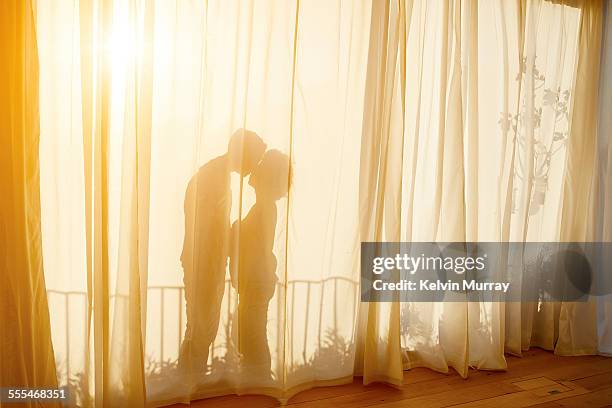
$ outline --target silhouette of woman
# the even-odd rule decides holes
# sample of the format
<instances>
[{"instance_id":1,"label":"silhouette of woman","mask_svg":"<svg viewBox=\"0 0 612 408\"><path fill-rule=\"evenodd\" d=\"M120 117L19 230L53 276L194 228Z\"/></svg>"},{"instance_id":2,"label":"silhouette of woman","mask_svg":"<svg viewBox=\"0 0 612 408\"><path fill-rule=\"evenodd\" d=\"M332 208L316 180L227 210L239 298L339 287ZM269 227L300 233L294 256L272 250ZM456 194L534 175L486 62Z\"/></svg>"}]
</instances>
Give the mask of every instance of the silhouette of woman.
<instances>
[{"instance_id":1,"label":"silhouette of woman","mask_svg":"<svg viewBox=\"0 0 612 408\"><path fill-rule=\"evenodd\" d=\"M267 319L268 305L274 294L278 279L276 275L277 260L273 252L277 215L276 201L287 195L289 182L289 157L277 150L268 150L259 165L250 176L249 183L254 189L256 194L256 201L244 219L240 222L236 221L232 227L232 252L230 256L230 269L233 285L237 288L239 296L238 311L238 345L241 356L241 365L243 372L248 378L268 380L272 379L271 372L271 357L267 337Z\"/></svg>"}]
</instances>

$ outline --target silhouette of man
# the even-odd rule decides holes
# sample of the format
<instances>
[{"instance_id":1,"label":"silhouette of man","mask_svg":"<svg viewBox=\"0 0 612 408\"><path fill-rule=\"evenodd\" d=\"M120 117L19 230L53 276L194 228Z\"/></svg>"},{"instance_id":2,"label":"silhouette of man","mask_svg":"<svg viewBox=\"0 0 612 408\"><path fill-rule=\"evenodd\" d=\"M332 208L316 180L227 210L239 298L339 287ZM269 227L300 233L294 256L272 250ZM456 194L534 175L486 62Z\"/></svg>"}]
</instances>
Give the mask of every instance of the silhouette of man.
<instances>
[{"instance_id":1,"label":"silhouette of man","mask_svg":"<svg viewBox=\"0 0 612 408\"><path fill-rule=\"evenodd\" d=\"M289 158L278 150L269 150L265 154L260 163L250 176L249 184L254 188L257 200L241 223L235 222L232 227L232 252L230 258L230 270L233 286L237 288L239 296L238 311L238 342L243 373L250 378L266 381L271 379L271 357L267 337L267 321L268 305L274 294L278 280L276 275L277 261L273 251L277 218L276 201L285 196L288 190Z\"/></svg>"},{"instance_id":2,"label":"silhouette of man","mask_svg":"<svg viewBox=\"0 0 612 408\"><path fill-rule=\"evenodd\" d=\"M265 152L266 146L262 139L254 132L240 129L231 136L227 152L203 165L190 180L186 190L184 206L185 218L185 234L181 260L184 272L184 278L187 320L185 334L179 353L179 368L190 372L204 370L206 366L210 347L216 336L220 318L220 309L224 291L224 281L229 249L231 196L230 181L231 172L236 172L243 177L251 173Z\"/></svg>"}]
</instances>

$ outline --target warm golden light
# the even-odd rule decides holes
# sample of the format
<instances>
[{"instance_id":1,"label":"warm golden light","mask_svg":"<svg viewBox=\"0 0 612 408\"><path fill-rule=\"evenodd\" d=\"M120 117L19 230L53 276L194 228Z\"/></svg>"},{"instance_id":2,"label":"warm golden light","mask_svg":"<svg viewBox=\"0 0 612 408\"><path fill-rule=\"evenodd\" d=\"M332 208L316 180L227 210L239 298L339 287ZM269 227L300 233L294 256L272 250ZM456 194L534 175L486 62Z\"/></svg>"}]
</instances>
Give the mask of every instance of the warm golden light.
<instances>
[{"instance_id":1,"label":"warm golden light","mask_svg":"<svg viewBox=\"0 0 612 408\"><path fill-rule=\"evenodd\" d=\"M28 233L42 239L42 258L53 351L59 384L70 388L82 406L136 406L169 404L219 394L255 392L285 400L300 390L362 377L364 383L380 381L401 384L404 369L421 366L468 375L471 368L505 370L505 352L518 354L535 345L567 354L598 353L594 305L539 303L532 306L499 302L360 302L360 241L421 242L591 240L593 234L607 234L595 208L602 203L595 166L604 160L597 155L598 67L601 6L587 0L510 2L472 1L308 1L58 0L34 2L38 63L30 82L18 77L8 89L38 85L38 97L29 94L13 105L21 108L39 100L39 111L33 115L5 109L11 116L7 123L40 125L40 137L31 149L20 147L12 171L31 171L24 180L34 183L40 177L40 235L35 220L27 224ZM36 194L23 194L19 206L36 211ZM38 148L40 172L26 156ZM32 56L14 54L8 70Z\"/></svg>"}]
</instances>

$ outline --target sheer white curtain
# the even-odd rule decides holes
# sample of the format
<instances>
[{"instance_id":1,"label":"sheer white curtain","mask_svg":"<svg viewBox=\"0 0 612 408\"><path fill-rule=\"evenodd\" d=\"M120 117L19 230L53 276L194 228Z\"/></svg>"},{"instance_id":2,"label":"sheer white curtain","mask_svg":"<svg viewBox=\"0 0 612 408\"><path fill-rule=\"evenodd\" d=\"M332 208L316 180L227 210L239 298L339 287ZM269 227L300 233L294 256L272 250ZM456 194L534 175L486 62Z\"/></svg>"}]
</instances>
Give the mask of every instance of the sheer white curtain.
<instances>
[{"instance_id":1,"label":"sheer white curtain","mask_svg":"<svg viewBox=\"0 0 612 408\"><path fill-rule=\"evenodd\" d=\"M358 292L358 171L371 5L366 2L150 1L64 0L38 3L37 30L40 52L41 182L44 259L53 339L61 384L72 385L81 403L124 404L160 404L234 392L259 392L283 398L311 385L352 381ZM238 295L230 282L229 265L222 273L223 287L220 296L196 290L194 304L220 308L218 325L207 356L208 372L183 376L178 361L186 324L184 273L181 257L190 225L185 219L191 198L186 196L188 185L211 160L226 154L231 135L241 128L256 132L270 149L277 149L291 161L290 191L274 203L274 214L265 218L266 226L246 222L247 216L260 220L251 210L258 199L248 177L243 179L226 163L219 166L218 184L228 183L231 199L228 227L215 231L215 242L225 241L235 220L245 220L236 239L246 249L264 239L270 253L253 253L253 257L275 257L273 294L264 306L264 327L241 327ZM261 343L254 351L269 354L269 376L247 373L246 365L249 331L256 330ZM262 188L278 180L289 181L287 171L260 176ZM212 319L205 310L196 310L194 319ZM273 232L266 238L262 233L272 224Z\"/></svg>"},{"instance_id":2,"label":"sheer white curtain","mask_svg":"<svg viewBox=\"0 0 612 408\"><path fill-rule=\"evenodd\" d=\"M373 25L369 66L362 164L362 207L366 240L391 241L590 241L595 239L591 192L596 169L597 95L603 2L509 1L474 2L457 0L379 3L373 10ZM597 354L595 301L584 304L532 303L407 303L400 305L369 305L369 316L378 316L369 322L384 340L401 334L401 347L388 341L372 349L372 361L382 361L389 353L396 362L403 353L404 367L424 366L445 372L450 366L465 377L468 366L486 369L505 369L504 352L516 354L531 346L540 346L564 354ZM396 366L378 365L379 377L401 380L401 370Z\"/></svg>"},{"instance_id":3,"label":"sheer white curtain","mask_svg":"<svg viewBox=\"0 0 612 408\"><path fill-rule=\"evenodd\" d=\"M221 394L255 392L285 399L305 388L351 381L354 374L362 374L365 382L401 383L404 369L421 365L445 372L450 366L466 377L469 366L485 369L505 369L504 351L516 354L533 344L565 354L597 353L595 304L425 303L359 303L359 241L544 241L593 239L595 214L589 192L596 169L597 86L603 5L597 1L325 1L321 0L277 1L54 0L38 2L35 16L40 68L40 178L43 262L59 384L71 387L81 405L158 405ZM253 154L263 143L268 153Z\"/></svg>"}]
</instances>

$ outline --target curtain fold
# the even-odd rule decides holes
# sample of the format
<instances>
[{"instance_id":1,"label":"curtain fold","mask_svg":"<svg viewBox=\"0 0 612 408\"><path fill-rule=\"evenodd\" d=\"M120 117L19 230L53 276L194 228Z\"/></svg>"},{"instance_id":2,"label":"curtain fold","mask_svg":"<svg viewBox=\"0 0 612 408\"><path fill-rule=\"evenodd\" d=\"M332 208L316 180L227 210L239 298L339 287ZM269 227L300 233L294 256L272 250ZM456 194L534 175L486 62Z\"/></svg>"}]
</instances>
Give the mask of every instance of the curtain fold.
<instances>
[{"instance_id":1,"label":"curtain fold","mask_svg":"<svg viewBox=\"0 0 612 408\"><path fill-rule=\"evenodd\" d=\"M401 133L401 128L391 126L389 118L397 114L397 88L395 81L401 79L397 74L399 55L397 46L400 36L406 35L400 24L404 24L404 5L396 2L374 2L373 7L368 62L363 131L361 147L359 202L361 242L390 241L399 241L400 219L398 200L401 189L397 173L393 171L402 160L402 148L391 135ZM401 362L399 307L398 302L386 303L371 302L360 304L359 318L357 370L363 374L365 384L377 381L400 385L403 377Z\"/></svg>"},{"instance_id":2,"label":"curtain fold","mask_svg":"<svg viewBox=\"0 0 612 408\"><path fill-rule=\"evenodd\" d=\"M3 2L0 6L0 118L0 257L0 318L2 329L0 340L0 387L57 388L56 361L54 357L43 267L41 237L38 146L39 142L38 76L39 70L35 24L35 5L29 1ZM31 401L27 406L36 406ZM51 402L49 406L60 405Z\"/></svg>"},{"instance_id":3,"label":"curtain fold","mask_svg":"<svg viewBox=\"0 0 612 408\"><path fill-rule=\"evenodd\" d=\"M612 242L612 118L606 115L612 108L612 3L608 0L605 4L604 29L602 43L602 61L600 73L600 81L599 96L600 100L599 111L600 112L598 133L599 159L599 179L601 188L598 193L600 197L596 224L598 228L596 238L605 242ZM612 355L612 296L608 295L600 299L598 312L599 332L599 352L605 355Z\"/></svg>"},{"instance_id":4,"label":"curtain fold","mask_svg":"<svg viewBox=\"0 0 612 408\"><path fill-rule=\"evenodd\" d=\"M578 39L579 54L576 61L575 88L573 98L570 136L568 140L565 180L563 188L560 241L588 242L595 241L597 193L594 189L598 181L598 149L597 144L598 138L599 96L598 98L599 83L603 10L603 1L586 1L575 4L581 8L581 18ZM585 303L575 303L563 302L560 309L559 322L559 336L555 348L555 354L566 355L597 354L598 347L597 324L597 300L594 298Z\"/></svg>"},{"instance_id":5,"label":"curtain fold","mask_svg":"<svg viewBox=\"0 0 612 408\"><path fill-rule=\"evenodd\" d=\"M109 383L123 391L124 399L112 398L112 405L141 406L145 404L146 398L144 353L146 336L148 247L149 222L150 164L151 128L152 124L152 96L153 28L154 2L145 2L140 9L138 1L131 1L127 3L126 17L130 25L122 40L141 45L141 53L133 53L126 55L123 129L119 130L122 137L122 169L120 191L120 210L118 232L117 276L115 286L111 290L114 310L109 358L110 368Z\"/></svg>"}]
</instances>

